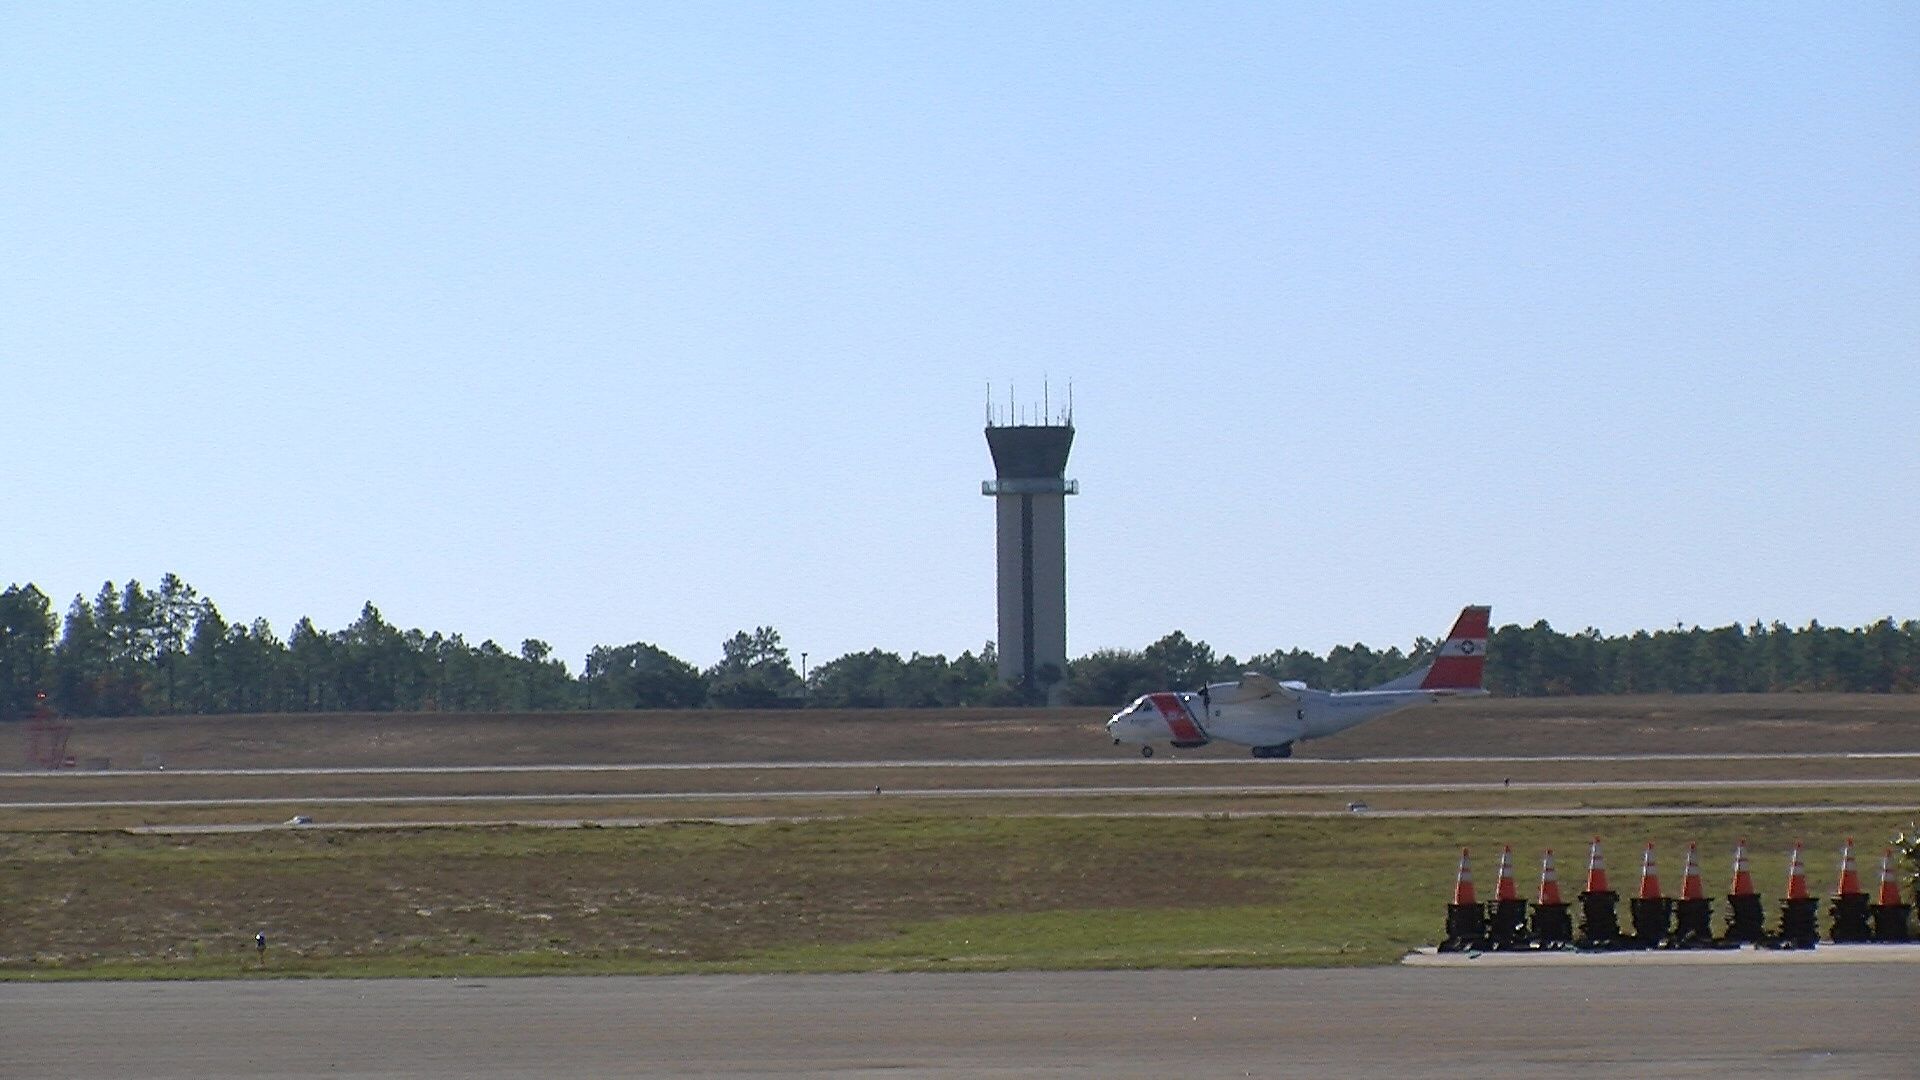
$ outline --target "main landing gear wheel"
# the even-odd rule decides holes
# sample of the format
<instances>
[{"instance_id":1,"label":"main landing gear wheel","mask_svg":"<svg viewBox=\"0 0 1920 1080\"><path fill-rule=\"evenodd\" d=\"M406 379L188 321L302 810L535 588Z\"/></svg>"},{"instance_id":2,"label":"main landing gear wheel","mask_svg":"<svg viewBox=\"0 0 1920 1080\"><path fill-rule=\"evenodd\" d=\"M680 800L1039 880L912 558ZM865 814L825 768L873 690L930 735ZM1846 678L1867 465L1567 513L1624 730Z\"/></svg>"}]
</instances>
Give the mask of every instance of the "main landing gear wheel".
<instances>
[{"instance_id":1,"label":"main landing gear wheel","mask_svg":"<svg viewBox=\"0 0 1920 1080\"><path fill-rule=\"evenodd\" d=\"M1143 745L1141 749L1141 756L1144 758L1151 758L1154 754L1154 750L1152 746L1148 745Z\"/></svg>"}]
</instances>

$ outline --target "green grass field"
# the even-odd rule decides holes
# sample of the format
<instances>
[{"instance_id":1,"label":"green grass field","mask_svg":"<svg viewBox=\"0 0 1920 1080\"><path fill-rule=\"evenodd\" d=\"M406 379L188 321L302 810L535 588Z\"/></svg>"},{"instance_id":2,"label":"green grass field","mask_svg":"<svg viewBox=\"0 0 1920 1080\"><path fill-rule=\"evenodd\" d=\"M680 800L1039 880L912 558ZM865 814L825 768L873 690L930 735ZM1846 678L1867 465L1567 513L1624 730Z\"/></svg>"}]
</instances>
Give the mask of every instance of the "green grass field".
<instances>
[{"instance_id":1,"label":"green grass field","mask_svg":"<svg viewBox=\"0 0 1920 1080\"><path fill-rule=\"evenodd\" d=\"M1769 911L1782 890L1791 842L1804 839L1813 890L1831 891L1842 838L1858 839L1862 878L1872 879L1881 847L1907 816L1835 812L1747 818L1705 811L1696 817L1573 819L1103 819L880 815L846 820L754 825L681 824L619 829L460 828L163 836L100 832L0 833L0 978L157 978L1087 968L1379 964L1439 938L1459 847L1472 846L1481 894L1491 896L1499 845L1513 844L1522 894L1532 895L1541 848L1554 847L1566 895L1580 891L1589 836L1604 834L1614 888L1628 895L1637 883L1641 844L1655 841L1668 894L1678 893L1685 841L1699 840L1709 895L1725 893L1732 842L1746 836ZM253 952L256 929L270 938L264 963Z\"/></svg>"}]
</instances>

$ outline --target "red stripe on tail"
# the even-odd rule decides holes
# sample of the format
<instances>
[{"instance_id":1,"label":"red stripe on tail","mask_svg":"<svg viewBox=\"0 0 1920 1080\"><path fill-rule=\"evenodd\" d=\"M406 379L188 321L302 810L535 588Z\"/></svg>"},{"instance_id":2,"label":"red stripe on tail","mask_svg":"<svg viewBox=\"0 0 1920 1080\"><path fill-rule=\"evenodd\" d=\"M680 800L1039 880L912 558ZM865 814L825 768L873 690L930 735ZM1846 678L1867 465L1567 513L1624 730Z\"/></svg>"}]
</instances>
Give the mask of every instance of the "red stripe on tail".
<instances>
[{"instance_id":1,"label":"red stripe on tail","mask_svg":"<svg viewBox=\"0 0 1920 1080\"><path fill-rule=\"evenodd\" d=\"M1437 659L1419 689L1428 690L1450 689L1455 690L1482 688L1484 676L1484 657L1443 657Z\"/></svg>"},{"instance_id":2,"label":"red stripe on tail","mask_svg":"<svg viewBox=\"0 0 1920 1080\"><path fill-rule=\"evenodd\" d=\"M1484 606L1469 606L1462 611L1448 636L1449 641L1461 639L1484 639L1489 635L1490 607Z\"/></svg>"},{"instance_id":3,"label":"red stripe on tail","mask_svg":"<svg viewBox=\"0 0 1920 1080\"><path fill-rule=\"evenodd\" d=\"M1469 606L1462 611L1441 647L1439 654L1419 688L1423 690L1477 690L1483 687L1486 648L1489 632L1490 608L1483 606Z\"/></svg>"}]
</instances>

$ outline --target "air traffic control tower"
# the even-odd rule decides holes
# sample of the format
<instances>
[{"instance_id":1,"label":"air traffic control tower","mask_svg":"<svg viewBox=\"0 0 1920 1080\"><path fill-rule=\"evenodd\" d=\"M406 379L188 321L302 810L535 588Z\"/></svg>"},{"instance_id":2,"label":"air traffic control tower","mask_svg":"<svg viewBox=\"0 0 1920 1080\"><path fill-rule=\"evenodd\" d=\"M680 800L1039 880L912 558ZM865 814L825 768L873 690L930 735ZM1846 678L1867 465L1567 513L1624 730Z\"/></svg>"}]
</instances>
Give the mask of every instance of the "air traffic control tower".
<instances>
[{"instance_id":1,"label":"air traffic control tower","mask_svg":"<svg viewBox=\"0 0 1920 1080\"><path fill-rule=\"evenodd\" d=\"M999 424L989 404L985 434L996 470L996 478L982 483L982 494L995 498L999 678L1045 691L1051 702L1063 698L1066 667L1066 593L1065 496L1078 493L1078 482L1063 477L1074 434L1071 405L1056 418L1039 409L1040 424L1024 423L1016 411L1009 411L1006 424Z\"/></svg>"}]
</instances>

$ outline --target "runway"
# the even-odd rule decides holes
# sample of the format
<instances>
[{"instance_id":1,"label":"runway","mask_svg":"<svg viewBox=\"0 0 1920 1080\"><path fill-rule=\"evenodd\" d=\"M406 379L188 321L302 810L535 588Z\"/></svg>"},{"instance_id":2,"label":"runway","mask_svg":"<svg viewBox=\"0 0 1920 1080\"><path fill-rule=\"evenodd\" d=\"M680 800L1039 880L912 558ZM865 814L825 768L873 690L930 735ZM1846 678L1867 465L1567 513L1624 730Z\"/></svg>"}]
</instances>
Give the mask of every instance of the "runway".
<instances>
[{"instance_id":1,"label":"runway","mask_svg":"<svg viewBox=\"0 0 1920 1080\"><path fill-rule=\"evenodd\" d=\"M311 776L503 775L534 773L615 773L937 769L1103 768L1124 767L1148 768L1247 765L1250 758L1183 758L1165 753L1153 760L1134 756L1059 758L662 762L425 766L284 767L90 770L0 770L0 779L57 779L79 781L121 779L133 776L208 777L288 777ZM1277 769L1365 765L1637 763L1732 761L1827 761L1920 760L1920 752L1756 753L1690 754L1681 753L1483 756L1395 756L1267 759L1265 766Z\"/></svg>"},{"instance_id":2,"label":"runway","mask_svg":"<svg viewBox=\"0 0 1920 1080\"><path fill-rule=\"evenodd\" d=\"M1869 778L1781 779L1609 780L1520 782L1288 784L1206 784L1133 786L823 789L798 789L744 792L736 790L536 793L331 795L150 799L0 801L0 810L221 808L289 806L316 806L618 802L713 802L747 797L768 801L839 799L1068 799L1148 795L1218 797L1313 795L1447 794L1543 791L1587 792L1649 790L1692 791L1721 790L1790 790L1811 788L1893 788L1920 783L1910 776Z\"/></svg>"},{"instance_id":3,"label":"runway","mask_svg":"<svg viewBox=\"0 0 1920 1080\"><path fill-rule=\"evenodd\" d=\"M751 825L846 820L851 814L808 814L788 815L633 816L470 820L418 819L360 821L310 821L296 825L285 822L218 823L125 826L125 833L168 835L256 833L279 830L370 830L496 827L572 829L584 827L627 828L694 822L721 825ZM1366 810L1365 817L1393 819L1473 819L1697 817L1705 811L1698 807L1626 807L1618 808L1444 808L1409 810ZM997 816L1081 819L1148 819L1353 818L1361 812L1349 810L1262 810L1247 811L1141 810L1037 812L1002 812ZM1818 813L1911 813L1913 804L1808 804L1804 805L1734 805L1713 807L1711 814L1748 817L1789 816Z\"/></svg>"},{"instance_id":4,"label":"runway","mask_svg":"<svg viewBox=\"0 0 1920 1080\"><path fill-rule=\"evenodd\" d=\"M0 984L7 1076L26 1078L283 1078L762 1077L1031 1077L1068 1078L1485 1076L1570 1077L1910 1077L1920 1048L1917 984L1880 965L1637 968L1575 965L1551 968L1412 968L895 975L140 983Z\"/></svg>"}]
</instances>

